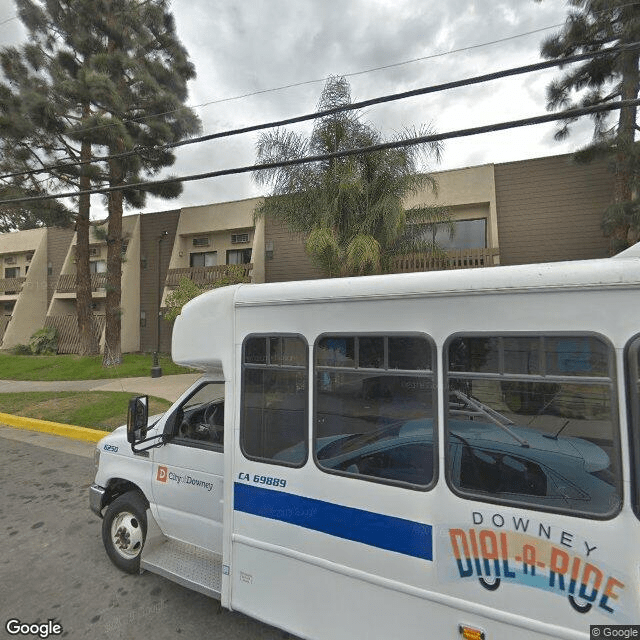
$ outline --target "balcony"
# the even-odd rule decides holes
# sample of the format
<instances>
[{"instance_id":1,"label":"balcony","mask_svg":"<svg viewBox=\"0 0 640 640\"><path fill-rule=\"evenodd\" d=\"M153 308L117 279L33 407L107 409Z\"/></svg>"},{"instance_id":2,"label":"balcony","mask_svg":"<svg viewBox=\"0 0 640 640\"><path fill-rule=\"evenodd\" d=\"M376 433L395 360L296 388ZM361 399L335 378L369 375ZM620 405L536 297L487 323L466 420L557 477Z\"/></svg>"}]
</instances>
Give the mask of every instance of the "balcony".
<instances>
[{"instance_id":1,"label":"balcony","mask_svg":"<svg viewBox=\"0 0 640 640\"><path fill-rule=\"evenodd\" d=\"M59 276L58 282L56 290L59 293L76 293L76 288L77 278L76 274L64 274ZM91 275L91 290L96 291L100 289L106 289L107 273L96 273Z\"/></svg>"},{"instance_id":2,"label":"balcony","mask_svg":"<svg viewBox=\"0 0 640 640\"><path fill-rule=\"evenodd\" d=\"M248 279L253 268L253 263L248 264L234 265L226 265L169 269L166 276L165 286L172 288L177 287L182 279L186 278L190 280L195 284L201 286L211 286L228 275L231 267L241 267L243 277Z\"/></svg>"},{"instance_id":3,"label":"balcony","mask_svg":"<svg viewBox=\"0 0 640 640\"><path fill-rule=\"evenodd\" d=\"M409 254L395 258L393 262L392 271L396 273L421 272L426 271L490 267L496 264L495 258L499 256L499 250L495 248L478 248L476 249L464 249L447 251L445 257L439 257L428 254Z\"/></svg>"},{"instance_id":4,"label":"balcony","mask_svg":"<svg viewBox=\"0 0 640 640\"><path fill-rule=\"evenodd\" d=\"M2 295L14 295L20 293L22 290L22 286L26 279L25 277L18 277L16 278L8 278L0 279L0 291Z\"/></svg>"}]
</instances>

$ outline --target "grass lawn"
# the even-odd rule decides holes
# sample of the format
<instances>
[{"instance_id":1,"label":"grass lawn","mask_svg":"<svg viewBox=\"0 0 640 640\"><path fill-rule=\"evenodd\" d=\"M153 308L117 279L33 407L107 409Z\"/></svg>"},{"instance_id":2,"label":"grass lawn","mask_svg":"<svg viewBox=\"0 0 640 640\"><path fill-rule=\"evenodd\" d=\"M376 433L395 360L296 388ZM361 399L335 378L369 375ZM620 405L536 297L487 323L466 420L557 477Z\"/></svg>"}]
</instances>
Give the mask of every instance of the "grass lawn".
<instances>
[{"instance_id":1,"label":"grass lawn","mask_svg":"<svg viewBox=\"0 0 640 640\"><path fill-rule=\"evenodd\" d=\"M39 356L21 356L4 353L0 353L0 380L49 381L80 380L88 380L150 376L153 357L149 354L125 354L122 365L106 368L102 368L102 356L82 357L71 355ZM168 356L160 356L159 361L164 375L187 373L191 370L174 364Z\"/></svg>"},{"instance_id":2,"label":"grass lawn","mask_svg":"<svg viewBox=\"0 0 640 640\"><path fill-rule=\"evenodd\" d=\"M110 431L126 422L128 403L132 395L125 392L97 392L42 392L8 393L0 394L0 412L15 415L61 423ZM166 411L172 405L168 400L150 397L149 416Z\"/></svg>"}]
</instances>

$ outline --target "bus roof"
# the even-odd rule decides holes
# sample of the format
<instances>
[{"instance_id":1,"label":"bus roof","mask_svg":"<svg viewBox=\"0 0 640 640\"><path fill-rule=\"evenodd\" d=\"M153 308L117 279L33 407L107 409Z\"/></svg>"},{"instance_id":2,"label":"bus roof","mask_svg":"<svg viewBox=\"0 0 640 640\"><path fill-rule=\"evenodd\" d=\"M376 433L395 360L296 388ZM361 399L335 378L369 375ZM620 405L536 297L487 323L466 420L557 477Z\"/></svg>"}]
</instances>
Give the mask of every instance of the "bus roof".
<instances>
[{"instance_id":1,"label":"bus roof","mask_svg":"<svg viewBox=\"0 0 640 640\"><path fill-rule=\"evenodd\" d=\"M234 316L235 308L367 300L399 299L491 293L512 293L528 291L548 291L611 288L640 288L640 247L636 246L637 252L605 259L438 271L358 277L257 284L234 285L206 292L185 305L174 326L172 352L173 360L180 364L202 368L210 372L221 373L231 370L234 340Z\"/></svg>"},{"instance_id":2,"label":"bus roof","mask_svg":"<svg viewBox=\"0 0 640 640\"><path fill-rule=\"evenodd\" d=\"M296 281L243 286L238 289L235 299L235 306L281 304L302 304L306 302L333 302L356 299L383 299L453 295L467 295L471 293L496 292L515 292L521 290L548 290L573 288L634 287L640 285L640 256L631 256L583 261L575 261L425 272L331 279Z\"/></svg>"}]
</instances>

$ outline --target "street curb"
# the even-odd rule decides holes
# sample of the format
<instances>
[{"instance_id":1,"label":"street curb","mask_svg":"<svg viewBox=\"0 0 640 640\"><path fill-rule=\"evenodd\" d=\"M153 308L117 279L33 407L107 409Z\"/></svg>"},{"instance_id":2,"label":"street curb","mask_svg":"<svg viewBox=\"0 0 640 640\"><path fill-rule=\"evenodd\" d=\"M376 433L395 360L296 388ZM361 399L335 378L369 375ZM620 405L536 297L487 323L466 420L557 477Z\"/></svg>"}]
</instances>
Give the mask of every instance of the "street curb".
<instances>
[{"instance_id":1,"label":"street curb","mask_svg":"<svg viewBox=\"0 0 640 640\"><path fill-rule=\"evenodd\" d=\"M63 424L8 414L0 413L0 423L12 427L47 433L87 442L97 442L108 434L108 432L77 426Z\"/></svg>"}]
</instances>

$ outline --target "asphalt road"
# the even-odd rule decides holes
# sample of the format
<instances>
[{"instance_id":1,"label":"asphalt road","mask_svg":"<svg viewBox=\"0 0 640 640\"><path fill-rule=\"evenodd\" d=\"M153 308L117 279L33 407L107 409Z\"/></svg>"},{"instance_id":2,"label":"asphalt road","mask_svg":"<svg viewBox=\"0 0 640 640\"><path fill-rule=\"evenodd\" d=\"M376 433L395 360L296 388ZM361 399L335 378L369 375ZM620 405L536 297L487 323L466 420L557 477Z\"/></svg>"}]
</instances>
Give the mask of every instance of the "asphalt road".
<instances>
[{"instance_id":1,"label":"asphalt road","mask_svg":"<svg viewBox=\"0 0 640 640\"><path fill-rule=\"evenodd\" d=\"M62 634L52 637L127 640L199 639L222 640L281 640L286 634L235 612L219 611L218 602L150 573L134 576L122 573L109 561L103 548L100 530L101 521L88 509L88 488L93 478L93 446L60 438L0 427L0 609L1 637L22 638L26 636L9 635L5 625L9 619L17 619L24 623L45 623L51 619L62 626Z\"/></svg>"}]
</instances>

